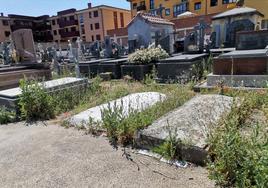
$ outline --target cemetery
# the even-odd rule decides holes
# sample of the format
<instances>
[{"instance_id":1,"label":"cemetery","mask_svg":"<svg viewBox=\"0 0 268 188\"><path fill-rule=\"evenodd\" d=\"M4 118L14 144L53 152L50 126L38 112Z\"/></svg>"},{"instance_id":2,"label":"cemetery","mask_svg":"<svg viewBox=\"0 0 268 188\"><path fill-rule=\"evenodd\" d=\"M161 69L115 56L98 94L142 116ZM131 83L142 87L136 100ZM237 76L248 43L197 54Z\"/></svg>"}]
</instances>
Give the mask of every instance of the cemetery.
<instances>
[{"instance_id":1,"label":"cemetery","mask_svg":"<svg viewBox=\"0 0 268 188\"><path fill-rule=\"evenodd\" d=\"M240 7L215 15L212 19L212 25L207 24L203 19L184 37L184 52L175 54L174 46L176 37L174 27L174 23L161 17L145 13L138 13L128 25L128 49L124 48L107 35L103 42L97 41L87 45L78 36L76 41L68 41L63 49L63 44L47 44L35 43L31 29L19 29L12 33L10 41L0 45L0 52L3 63L0 67L0 124L25 122L25 124L42 121L49 122L57 120L59 124L67 128L72 128L76 131L81 130L89 134L97 136L104 135L113 146L130 147L137 151L144 150L156 153L166 158L166 162L170 164L177 161L208 167L211 175L219 177L218 184L222 186L239 184L241 179L246 179L243 185L268 185L266 171L261 171L267 164L267 142L268 108L268 31L257 29L259 19L265 15L252 8ZM210 40L205 44L205 32L208 28L212 29ZM260 173L262 177L259 183L250 173ZM241 169L237 162L239 161L249 169ZM230 155L232 159L227 158L226 155ZM234 178L235 182L229 182Z\"/></svg>"}]
</instances>

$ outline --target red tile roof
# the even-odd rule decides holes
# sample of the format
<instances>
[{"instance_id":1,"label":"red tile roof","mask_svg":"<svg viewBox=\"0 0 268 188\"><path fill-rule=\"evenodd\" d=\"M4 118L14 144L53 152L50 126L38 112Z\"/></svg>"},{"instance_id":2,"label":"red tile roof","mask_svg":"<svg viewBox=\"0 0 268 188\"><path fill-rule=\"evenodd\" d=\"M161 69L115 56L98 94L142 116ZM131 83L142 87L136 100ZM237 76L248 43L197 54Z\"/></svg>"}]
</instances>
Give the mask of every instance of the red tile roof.
<instances>
[{"instance_id":1,"label":"red tile roof","mask_svg":"<svg viewBox=\"0 0 268 188\"><path fill-rule=\"evenodd\" d=\"M140 18L144 20L149 23L154 24L169 25L173 25L175 24L166 19L162 18L159 16L154 15L147 13L143 13L139 12L130 22L128 25L128 26L131 25L136 18Z\"/></svg>"}]
</instances>

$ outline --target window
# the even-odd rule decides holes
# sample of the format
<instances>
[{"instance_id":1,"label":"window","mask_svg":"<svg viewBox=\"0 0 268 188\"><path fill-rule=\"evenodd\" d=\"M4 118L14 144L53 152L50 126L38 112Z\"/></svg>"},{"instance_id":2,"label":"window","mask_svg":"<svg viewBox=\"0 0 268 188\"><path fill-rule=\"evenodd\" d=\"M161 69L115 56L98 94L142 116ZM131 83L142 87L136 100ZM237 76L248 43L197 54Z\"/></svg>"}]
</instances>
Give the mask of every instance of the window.
<instances>
[{"instance_id":1,"label":"window","mask_svg":"<svg viewBox=\"0 0 268 188\"><path fill-rule=\"evenodd\" d=\"M165 14L166 16L170 16L170 9L165 9Z\"/></svg>"},{"instance_id":2,"label":"window","mask_svg":"<svg viewBox=\"0 0 268 188\"><path fill-rule=\"evenodd\" d=\"M79 16L79 21L82 25L84 22L84 18L82 14Z\"/></svg>"},{"instance_id":3,"label":"window","mask_svg":"<svg viewBox=\"0 0 268 188\"><path fill-rule=\"evenodd\" d=\"M92 34L91 39L93 43L94 41L94 36Z\"/></svg>"},{"instance_id":4,"label":"window","mask_svg":"<svg viewBox=\"0 0 268 188\"><path fill-rule=\"evenodd\" d=\"M70 30L67 28L65 28L65 32L68 32Z\"/></svg>"},{"instance_id":5,"label":"window","mask_svg":"<svg viewBox=\"0 0 268 188\"><path fill-rule=\"evenodd\" d=\"M2 24L5 26L8 26L9 25L8 20L2 20Z\"/></svg>"},{"instance_id":6,"label":"window","mask_svg":"<svg viewBox=\"0 0 268 188\"><path fill-rule=\"evenodd\" d=\"M132 5L132 9L136 9L137 7L137 3L133 3Z\"/></svg>"},{"instance_id":7,"label":"window","mask_svg":"<svg viewBox=\"0 0 268 188\"><path fill-rule=\"evenodd\" d=\"M92 18L92 12L89 12L89 18Z\"/></svg>"},{"instance_id":8,"label":"window","mask_svg":"<svg viewBox=\"0 0 268 188\"><path fill-rule=\"evenodd\" d=\"M56 24L55 20L52 20L52 25L55 25Z\"/></svg>"},{"instance_id":9,"label":"window","mask_svg":"<svg viewBox=\"0 0 268 188\"><path fill-rule=\"evenodd\" d=\"M84 25L81 25L81 33L84 34L85 34L85 29Z\"/></svg>"},{"instance_id":10,"label":"window","mask_svg":"<svg viewBox=\"0 0 268 188\"><path fill-rule=\"evenodd\" d=\"M120 13L120 20L121 26L123 29L124 25L124 14L122 13Z\"/></svg>"},{"instance_id":11,"label":"window","mask_svg":"<svg viewBox=\"0 0 268 188\"><path fill-rule=\"evenodd\" d=\"M75 19L74 16L70 16L69 19L70 20L74 20Z\"/></svg>"},{"instance_id":12,"label":"window","mask_svg":"<svg viewBox=\"0 0 268 188\"><path fill-rule=\"evenodd\" d=\"M100 35L96 35L96 40L100 41L101 40L101 36Z\"/></svg>"},{"instance_id":13,"label":"window","mask_svg":"<svg viewBox=\"0 0 268 188\"><path fill-rule=\"evenodd\" d=\"M113 14L114 20L114 28L117 29L118 27L117 13L118 12L114 12Z\"/></svg>"},{"instance_id":14,"label":"window","mask_svg":"<svg viewBox=\"0 0 268 188\"><path fill-rule=\"evenodd\" d=\"M100 28L100 27L99 23L95 23L95 28L96 30Z\"/></svg>"},{"instance_id":15,"label":"window","mask_svg":"<svg viewBox=\"0 0 268 188\"><path fill-rule=\"evenodd\" d=\"M222 0L222 4L236 3L236 0Z\"/></svg>"},{"instance_id":16,"label":"window","mask_svg":"<svg viewBox=\"0 0 268 188\"><path fill-rule=\"evenodd\" d=\"M196 2L194 5L194 10L200 10L201 8L201 2Z\"/></svg>"},{"instance_id":17,"label":"window","mask_svg":"<svg viewBox=\"0 0 268 188\"><path fill-rule=\"evenodd\" d=\"M211 7L219 5L218 4L218 0L210 0L210 5Z\"/></svg>"},{"instance_id":18,"label":"window","mask_svg":"<svg viewBox=\"0 0 268 188\"><path fill-rule=\"evenodd\" d=\"M93 15L94 13L94 17L98 17L98 11L94 11Z\"/></svg>"},{"instance_id":19,"label":"window","mask_svg":"<svg viewBox=\"0 0 268 188\"><path fill-rule=\"evenodd\" d=\"M188 4L186 3L180 3L182 4L175 5L173 8L174 13L174 17L176 17L181 14L187 11L188 11Z\"/></svg>"},{"instance_id":20,"label":"window","mask_svg":"<svg viewBox=\"0 0 268 188\"><path fill-rule=\"evenodd\" d=\"M90 24L90 29L93 30L93 24Z\"/></svg>"},{"instance_id":21,"label":"window","mask_svg":"<svg viewBox=\"0 0 268 188\"><path fill-rule=\"evenodd\" d=\"M57 30L55 30L53 31L54 35L57 35Z\"/></svg>"},{"instance_id":22,"label":"window","mask_svg":"<svg viewBox=\"0 0 268 188\"><path fill-rule=\"evenodd\" d=\"M76 27L71 27L71 31L74 32L76 31Z\"/></svg>"},{"instance_id":23,"label":"window","mask_svg":"<svg viewBox=\"0 0 268 188\"><path fill-rule=\"evenodd\" d=\"M266 20L262 20L262 29L268 29L268 19Z\"/></svg>"},{"instance_id":24,"label":"window","mask_svg":"<svg viewBox=\"0 0 268 188\"><path fill-rule=\"evenodd\" d=\"M154 0L150 0L150 9L154 9Z\"/></svg>"},{"instance_id":25,"label":"window","mask_svg":"<svg viewBox=\"0 0 268 188\"><path fill-rule=\"evenodd\" d=\"M9 37L10 36L10 32L9 31L5 31L5 37Z\"/></svg>"}]
</instances>

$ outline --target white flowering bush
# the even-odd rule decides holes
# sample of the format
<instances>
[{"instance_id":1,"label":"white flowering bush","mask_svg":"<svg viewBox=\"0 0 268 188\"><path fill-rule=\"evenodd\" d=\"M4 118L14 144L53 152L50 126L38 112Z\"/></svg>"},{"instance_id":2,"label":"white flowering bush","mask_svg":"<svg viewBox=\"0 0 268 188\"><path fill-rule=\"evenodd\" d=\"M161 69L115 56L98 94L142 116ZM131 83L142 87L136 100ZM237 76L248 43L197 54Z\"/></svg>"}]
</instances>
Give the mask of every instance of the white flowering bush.
<instances>
[{"instance_id":1,"label":"white flowering bush","mask_svg":"<svg viewBox=\"0 0 268 188\"><path fill-rule=\"evenodd\" d=\"M165 58L169 57L168 53L163 49L162 49L160 45L156 47L151 47L146 49L138 50L134 53L130 55L129 62L129 63L140 64L147 64L158 61Z\"/></svg>"}]
</instances>

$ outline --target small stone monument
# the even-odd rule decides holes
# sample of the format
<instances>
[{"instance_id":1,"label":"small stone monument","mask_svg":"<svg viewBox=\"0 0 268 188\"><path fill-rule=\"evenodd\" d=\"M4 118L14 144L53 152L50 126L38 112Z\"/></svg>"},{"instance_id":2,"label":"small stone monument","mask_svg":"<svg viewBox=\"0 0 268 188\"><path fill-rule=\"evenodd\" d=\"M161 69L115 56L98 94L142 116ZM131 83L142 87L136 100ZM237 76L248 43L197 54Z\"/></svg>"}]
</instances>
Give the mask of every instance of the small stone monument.
<instances>
[{"instance_id":1,"label":"small stone monument","mask_svg":"<svg viewBox=\"0 0 268 188\"><path fill-rule=\"evenodd\" d=\"M31 29L21 29L17 30L12 33L12 37L13 39L15 48L20 59L20 62L25 63L36 63L36 53L34 43L33 34Z\"/></svg>"}]
</instances>

